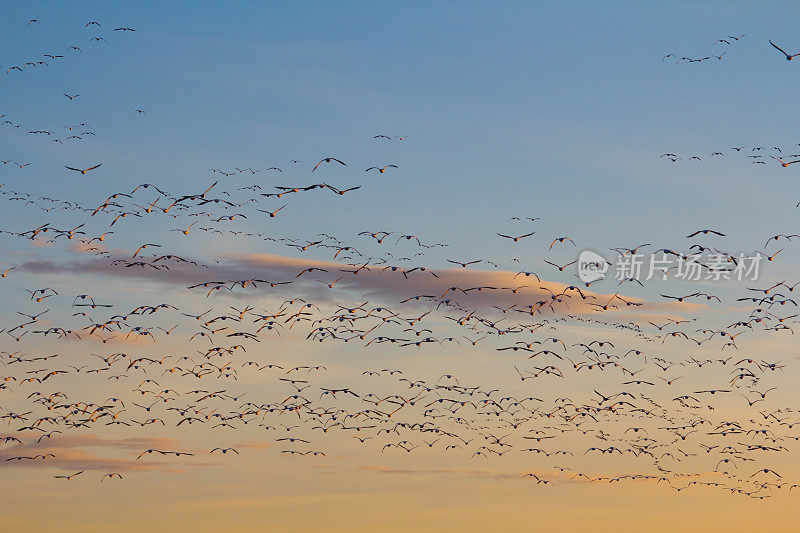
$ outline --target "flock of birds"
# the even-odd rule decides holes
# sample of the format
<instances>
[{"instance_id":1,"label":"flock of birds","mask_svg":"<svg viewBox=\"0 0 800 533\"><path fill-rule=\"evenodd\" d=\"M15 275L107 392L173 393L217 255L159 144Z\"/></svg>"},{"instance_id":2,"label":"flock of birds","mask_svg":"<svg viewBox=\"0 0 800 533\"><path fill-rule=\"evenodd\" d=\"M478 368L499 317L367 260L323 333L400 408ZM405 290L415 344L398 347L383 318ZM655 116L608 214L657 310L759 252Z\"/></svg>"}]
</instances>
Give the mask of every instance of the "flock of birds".
<instances>
[{"instance_id":1,"label":"flock of birds","mask_svg":"<svg viewBox=\"0 0 800 533\"><path fill-rule=\"evenodd\" d=\"M677 63L683 62L694 63L701 63L705 61L712 60L721 61L728 52L726 49L738 43L739 40L745 37L745 34L737 35L729 35L724 38L717 39L713 44L718 49L706 56L694 57L695 58L684 56L678 57L677 55L670 53L663 55L662 62L673 61Z\"/></svg>"},{"instance_id":2,"label":"flock of birds","mask_svg":"<svg viewBox=\"0 0 800 533\"><path fill-rule=\"evenodd\" d=\"M671 152L661 154L660 157L673 163L680 161L695 162L701 162L705 160L712 160L724 157L727 155L734 155L745 156L751 164L766 165L770 163L786 168L793 164L800 162L800 153L790 153L794 151L800 151L800 143L791 146L782 148L778 146L735 146L729 147L730 152L726 154L727 149L716 150L708 154L681 155Z\"/></svg>"},{"instance_id":3,"label":"flock of birds","mask_svg":"<svg viewBox=\"0 0 800 533\"><path fill-rule=\"evenodd\" d=\"M42 54L40 57L32 58L14 65L10 65L6 70L7 75L13 72L22 72L28 69L34 69L44 67L49 67L50 63L60 60L65 58L64 53L82 53L82 48L74 44L66 48L66 52L60 53L51 52ZM88 30L100 30L103 25L96 21L89 21L83 27ZM101 35L94 35L89 38L89 42L95 44L103 44L107 40ZM118 27L111 30L115 32L135 32L135 28L125 27ZM32 19L28 21L27 25L36 27L41 26L41 22L37 19ZM71 100L80 95L74 95L65 94L63 95Z\"/></svg>"},{"instance_id":4,"label":"flock of birds","mask_svg":"<svg viewBox=\"0 0 800 533\"><path fill-rule=\"evenodd\" d=\"M721 61L728 52L727 49L737 44L739 40L745 37L745 34L738 35L728 35L723 38L717 39L713 44L718 50L705 56L695 57L679 56L672 53L665 54L662 58L662 62L674 61L676 63L686 62L691 63L700 63L710 60L714 60ZM770 39L769 44L783 55L788 62L800 55L800 52L793 54L788 53L782 48L776 44Z\"/></svg>"},{"instance_id":5,"label":"flock of birds","mask_svg":"<svg viewBox=\"0 0 800 533\"><path fill-rule=\"evenodd\" d=\"M800 410L780 404L780 378L791 361L749 351L748 344L791 334L798 319L794 280L738 288L735 298L704 292L663 294L658 302L621 293L644 288L643 279L624 279L607 294L590 291L566 271L580 245L570 236L552 234L538 216L514 216L493 234L514 250L524 246L540 254L545 271L522 270L520 258L498 259L456 256L457 245L398 230L369 228L345 238L321 232L309 238L274 234L269 221L303 207L305 194L326 194L329 203L370 189L364 175L401 173L402 163L385 161L357 166L344 156L322 155L309 162L290 160L285 165L218 169L192 190L173 190L169 183L135 183L90 201L54 197L26 190L24 180L0 184L0 212L24 209L31 225L3 215L0 236L4 248L25 245L80 254L80 262L69 265L29 260L0 265L0 283L10 296L0 329L0 457L3 466L48 468L60 483L94 477L97 482L121 481L130 473L208 456L241 462L253 451L236 444L239 433L266 435L285 460L326 460L330 442L361 448L364 455L453 454L467 461L498 461L521 456L532 468L517 475L534 483L649 481L676 491L705 486L761 500L800 486L778 463L788 463L800 436ZM126 470L109 471L101 465L60 462L61 440L107 433L172 437L158 445L130 449ZM418 364L410 371L402 362L425 351L432 359L455 353L462 359L491 356L496 375L479 381L453 370L431 376ZM205 258L179 252L192 238L197 243L234 238L281 255L280 259ZM685 257L695 248L726 254L733 269L736 256L725 249L726 232L707 228L689 233L686 253L647 244L613 249L621 257L650 249ZM64 171L81 180L101 175L106 167L99 160L83 163L64 161ZM207 447L180 447L180 435L193 425ZM762 252L775 259L774 241L790 246L798 234L771 235ZM334 169L349 173L348 184L318 177ZM405 137L377 134L371 143L404 143ZM313 361L297 357L299 342L309 343ZM737 313L737 319L721 323L711 309ZM425 262L432 252L449 254L437 267ZM31 163L8 159L21 173L32 171ZM373 363L357 368L350 359L353 353ZM160 296L136 288L147 283L159 287ZM283 181L283 173L310 176L301 181ZM117 281L125 290L113 291L103 278ZM87 135L89 124L67 125ZM52 131L31 129L28 133L52 136ZM86 284L76 291L72 279Z\"/></svg>"}]
</instances>

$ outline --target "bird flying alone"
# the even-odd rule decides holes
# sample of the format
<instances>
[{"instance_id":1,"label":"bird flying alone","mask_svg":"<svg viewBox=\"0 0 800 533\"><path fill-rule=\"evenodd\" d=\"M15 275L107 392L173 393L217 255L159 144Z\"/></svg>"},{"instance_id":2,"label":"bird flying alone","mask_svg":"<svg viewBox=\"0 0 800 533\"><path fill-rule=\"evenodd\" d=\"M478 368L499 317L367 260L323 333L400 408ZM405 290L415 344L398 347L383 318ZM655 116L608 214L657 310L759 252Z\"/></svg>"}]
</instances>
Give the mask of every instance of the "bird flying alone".
<instances>
[{"instance_id":1,"label":"bird flying alone","mask_svg":"<svg viewBox=\"0 0 800 533\"><path fill-rule=\"evenodd\" d=\"M80 169L72 167L66 166L64 167L66 168L73 171L79 172L83 175L92 170L96 169L102 165L102 163L93 166L85 169Z\"/></svg>"},{"instance_id":2,"label":"bird flying alone","mask_svg":"<svg viewBox=\"0 0 800 533\"><path fill-rule=\"evenodd\" d=\"M800 53L795 54L791 55L787 53L770 40L768 41L771 45L782 53L783 53L787 61L791 61L794 57L797 57Z\"/></svg>"},{"instance_id":3,"label":"bird flying alone","mask_svg":"<svg viewBox=\"0 0 800 533\"><path fill-rule=\"evenodd\" d=\"M703 229L694 232L686 236L689 238L702 234L705 235L712 234L724 237L726 234L720 232L715 230L709 229Z\"/></svg>"},{"instance_id":4,"label":"bird flying alone","mask_svg":"<svg viewBox=\"0 0 800 533\"><path fill-rule=\"evenodd\" d=\"M344 166L348 166L344 162L336 158L332 157L327 157L318 162L312 170L313 173L323 162L328 163L332 161L336 162Z\"/></svg>"},{"instance_id":5,"label":"bird flying alone","mask_svg":"<svg viewBox=\"0 0 800 533\"><path fill-rule=\"evenodd\" d=\"M383 173L389 168L398 168L397 165L391 164L390 164L383 167L379 167L375 166L367 168L364 172L368 172L371 170L377 170L380 172L378 173Z\"/></svg>"}]
</instances>

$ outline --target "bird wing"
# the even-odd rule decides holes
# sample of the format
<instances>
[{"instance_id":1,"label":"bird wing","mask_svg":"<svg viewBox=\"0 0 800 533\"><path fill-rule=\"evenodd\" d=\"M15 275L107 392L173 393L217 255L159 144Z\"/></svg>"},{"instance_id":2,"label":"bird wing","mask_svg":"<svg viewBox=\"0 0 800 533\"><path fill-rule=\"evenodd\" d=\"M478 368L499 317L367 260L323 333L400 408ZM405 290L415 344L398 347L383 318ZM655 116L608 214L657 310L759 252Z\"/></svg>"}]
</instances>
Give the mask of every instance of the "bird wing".
<instances>
[{"instance_id":1,"label":"bird wing","mask_svg":"<svg viewBox=\"0 0 800 533\"><path fill-rule=\"evenodd\" d=\"M781 52L787 57L792 57L782 49L776 45L770 40L769 39L770 44L775 48Z\"/></svg>"}]
</instances>

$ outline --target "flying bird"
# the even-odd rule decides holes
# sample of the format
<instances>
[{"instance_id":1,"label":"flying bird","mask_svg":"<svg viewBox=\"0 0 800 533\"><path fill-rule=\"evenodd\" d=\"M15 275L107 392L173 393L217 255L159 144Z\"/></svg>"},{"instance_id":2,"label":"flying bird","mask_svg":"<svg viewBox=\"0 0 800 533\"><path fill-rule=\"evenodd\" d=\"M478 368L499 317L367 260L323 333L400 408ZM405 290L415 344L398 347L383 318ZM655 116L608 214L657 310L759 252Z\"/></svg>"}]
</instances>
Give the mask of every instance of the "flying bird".
<instances>
[{"instance_id":1,"label":"flying bird","mask_svg":"<svg viewBox=\"0 0 800 533\"><path fill-rule=\"evenodd\" d=\"M770 40L769 39L769 43L775 48L781 52L785 57L787 61L791 61L796 56L800 55L800 53L799 53L792 55L789 54L779 47L774 43Z\"/></svg>"},{"instance_id":2,"label":"flying bird","mask_svg":"<svg viewBox=\"0 0 800 533\"><path fill-rule=\"evenodd\" d=\"M64 167L66 168L73 171L79 172L83 175L92 170L99 168L102 164L103 163L99 163L99 164L93 166L82 170L82 169L75 168L67 166Z\"/></svg>"},{"instance_id":3,"label":"flying bird","mask_svg":"<svg viewBox=\"0 0 800 533\"><path fill-rule=\"evenodd\" d=\"M389 168L398 168L397 165L391 164L390 164L383 167L375 167L377 166L370 167L365 170L365 172L369 172L369 171L374 169L379 171L379 173L383 173Z\"/></svg>"},{"instance_id":4,"label":"flying bird","mask_svg":"<svg viewBox=\"0 0 800 533\"><path fill-rule=\"evenodd\" d=\"M334 161L344 166L348 166L344 162L336 158L332 157L327 157L329 158L325 158L318 162L312 170L312 172L316 170L323 162L328 163L332 161Z\"/></svg>"}]
</instances>

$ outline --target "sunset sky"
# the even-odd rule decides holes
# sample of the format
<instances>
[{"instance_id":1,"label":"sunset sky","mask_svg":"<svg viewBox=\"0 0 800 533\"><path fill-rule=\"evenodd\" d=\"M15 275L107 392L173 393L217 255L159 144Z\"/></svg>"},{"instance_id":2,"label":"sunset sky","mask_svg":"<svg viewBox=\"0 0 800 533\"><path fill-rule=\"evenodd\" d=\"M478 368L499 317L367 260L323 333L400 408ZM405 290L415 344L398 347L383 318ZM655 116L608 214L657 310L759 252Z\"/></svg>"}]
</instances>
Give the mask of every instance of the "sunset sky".
<instances>
[{"instance_id":1,"label":"sunset sky","mask_svg":"<svg viewBox=\"0 0 800 533\"><path fill-rule=\"evenodd\" d=\"M0 196L0 420L0 529L6 531L362 531L551 530L568 531L794 531L799 481L798 347L791 327L797 324L798 228L800 138L794 125L800 67L769 44L800 53L796 22L800 7L788 3L490 2L0 2ZM656 279L621 284L614 277L617 248L644 245L644 258L660 249L762 255L758 278L739 281ZM572 262L588 249L612 262L607 278L586 286ZM518 342L539 342L527 351L498 350ZM785 303L744 301L776 294ZM730 421L741 433L715 434ZM133 308L162 305L161 309L130 315ZM610 446L629 447L626 453L596 452ZM189 456L164 455L146 450L180 450ZM369 408L386 417L371 426ZM105 331L89 328L122 317ZM467 405L443 407L455 395ZM758 379L735 377L758 368Z\"/></svg>"}]
</instances>

